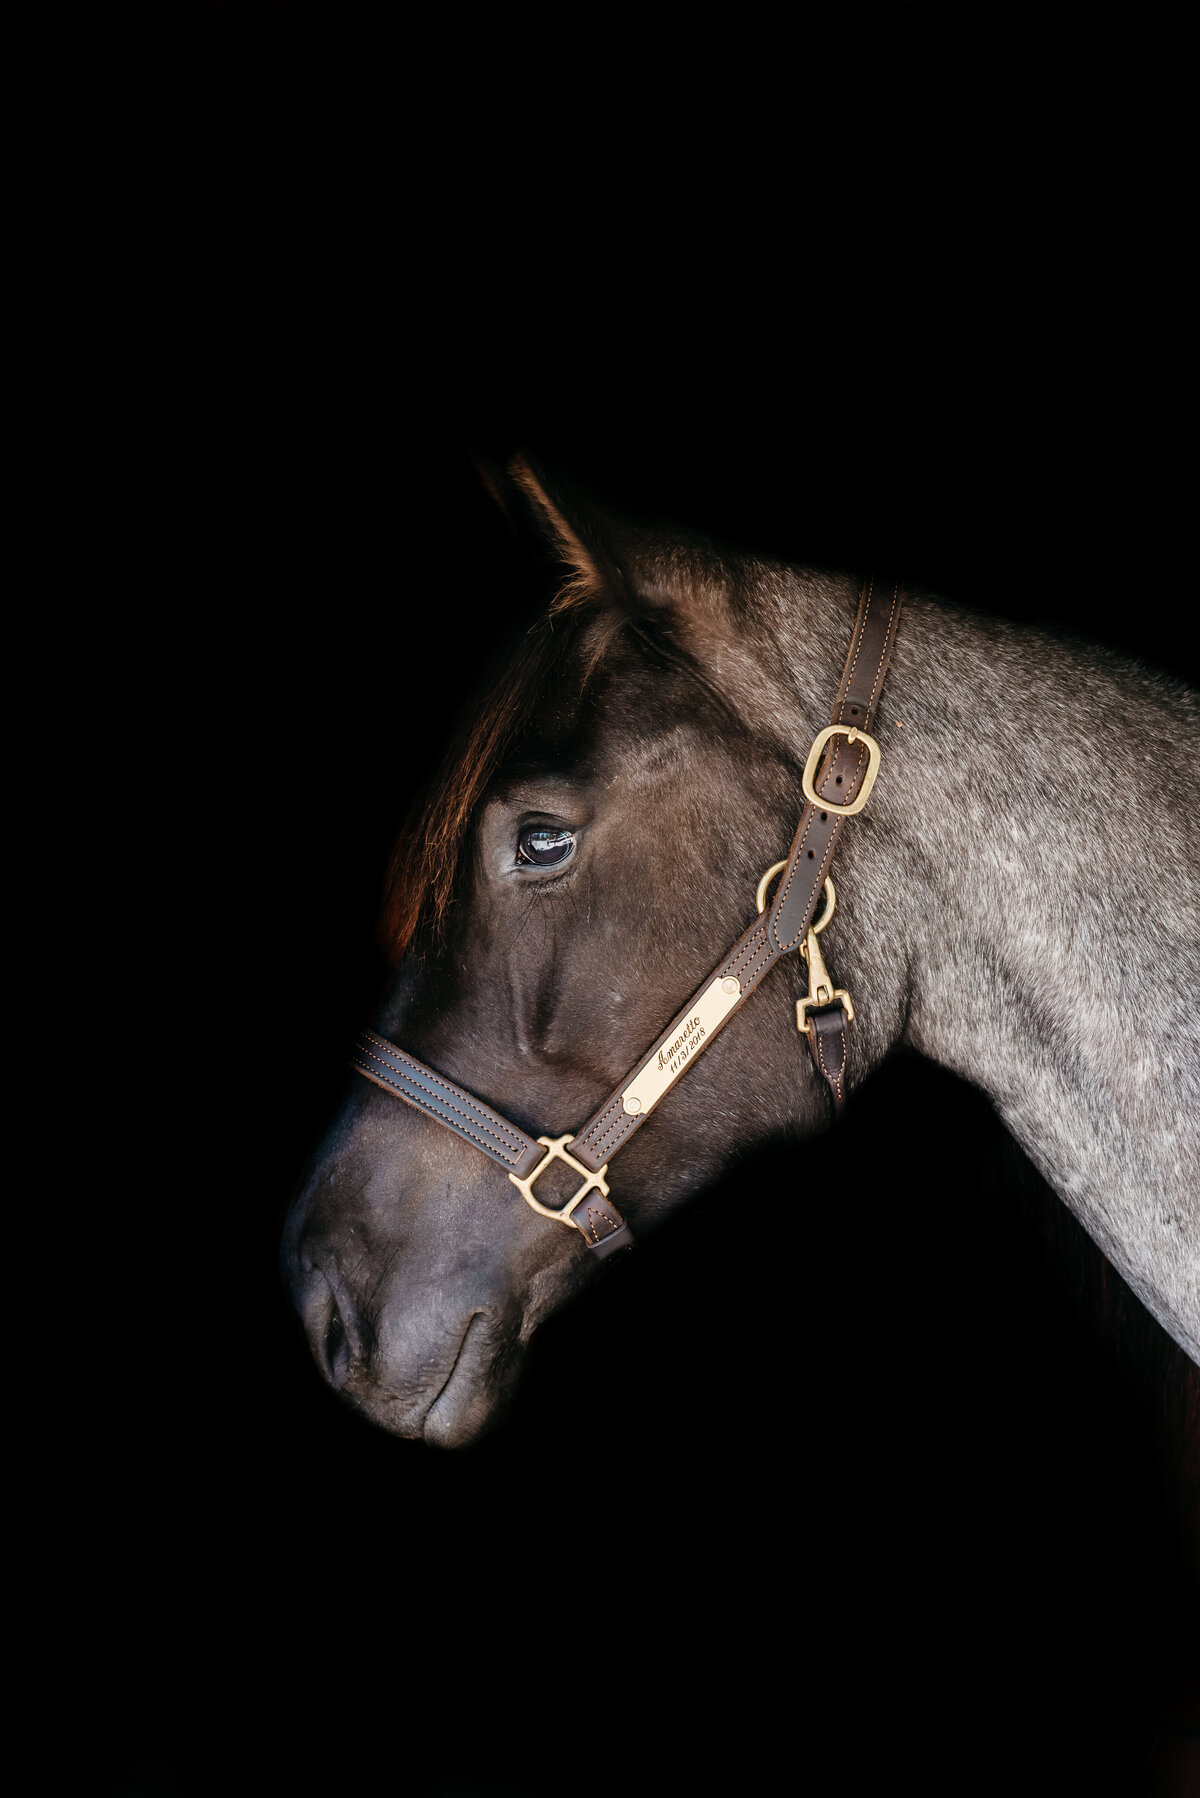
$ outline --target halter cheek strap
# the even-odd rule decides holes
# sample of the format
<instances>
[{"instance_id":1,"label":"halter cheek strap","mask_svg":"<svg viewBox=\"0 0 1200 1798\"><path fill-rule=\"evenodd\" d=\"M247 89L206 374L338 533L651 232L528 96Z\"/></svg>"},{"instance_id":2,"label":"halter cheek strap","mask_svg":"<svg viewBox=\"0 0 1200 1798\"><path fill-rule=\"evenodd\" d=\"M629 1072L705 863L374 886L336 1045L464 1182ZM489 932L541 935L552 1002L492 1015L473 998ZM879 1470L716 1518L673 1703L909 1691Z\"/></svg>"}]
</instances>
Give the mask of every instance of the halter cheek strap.
<instances>
[{"instance_id":1,"label":"halter cheek strap","mask_svg":"<svg viewBox=\"0 0 1200 1798\"><path fill-rule=\"evenodd\" d=\"M818 941L836 902L829 869L842 826L866 804L877 774L881 751L870 732L892 653L903 598L900 582L865 580L831 724L815 738L801 781L806 801L788 857L769 871L759 886L759 916L622 1083L575 1136L533 1138L471 1094L372 1031L361 1031L351 1064L366 1079L434 1119L499 1163L535 1212L580 1230L592 1251L602 1257L632 1244L632 1234L611 1201L606 1179L609 1162L781 957L798 948L808 967L809 994L797 1004L797 1026L808 1039L814 1065L829 1086L835 1115L844 1103L848 1025L855 1017L849 993L833 986ZM581 1185L565 1205L551 1209L536 1196L535 1182L556 1159L579 1173ZM782 875L769 914L765 907L765 890L775 873ZM813 924L823 890L827 901L822 918Z\"/></svg>"}]
</instances>

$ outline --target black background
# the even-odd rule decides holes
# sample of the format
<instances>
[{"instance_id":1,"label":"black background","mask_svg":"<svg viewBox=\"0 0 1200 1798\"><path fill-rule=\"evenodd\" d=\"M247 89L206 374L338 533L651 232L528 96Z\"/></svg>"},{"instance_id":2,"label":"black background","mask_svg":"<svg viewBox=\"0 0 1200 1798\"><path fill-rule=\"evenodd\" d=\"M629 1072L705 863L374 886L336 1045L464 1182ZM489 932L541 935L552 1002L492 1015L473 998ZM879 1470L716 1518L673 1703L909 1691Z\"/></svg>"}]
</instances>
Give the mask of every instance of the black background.
<instances>
[{"instance_id":1,"label":"black background","mask_svg":"<svg viewBox=\"0 0 1200 1798\"><path fill-rule=\"evenodd\" d=\"M373 929L384 865L404 808L437 763L457 709L540 584L477 482L468 452L530 444L634 510L678 516L770 552L838 565L893 564L982 608L1065 624L1194 679L1173 434L1172 205L1160 142L1064 96L1066 70L1096 72L1097 45L923 7L827 9L794 55L772 132L736 69L649 106L641 53L606 110L577 92L576 71L515 91L528 46L477 37L450 68L430 38L318 8L169 8L112 18L72 191L80 266L88 272L75 433L87 491L85 556L110 596L82 648L103 672L79 824L112 885L100 996L123 1070L97 1128L114 1167L110 1205L88 1215L88 1395L65 1445L76 1499L62 1636L70 1728L46 1748L48 1779L128 1798L336 1790L492 1798L623 1789L873 1791L902 1779L930 1792L1183 1793L1197 1590L1195 1377L1005 1140L980 1097L935 1069L897 1058L862 1093L846 1126L861 1173L848 1200L838 1143L743 1165L540 1334L515 1414L487 1443L450 1457L371 1432L321 1387L277 1285L277 1235L298 1171L343 1091L345 1043L380 987ZM1129 97L1137 75L1109 60L1101 93Z\"/></svg>"}]
</instances>

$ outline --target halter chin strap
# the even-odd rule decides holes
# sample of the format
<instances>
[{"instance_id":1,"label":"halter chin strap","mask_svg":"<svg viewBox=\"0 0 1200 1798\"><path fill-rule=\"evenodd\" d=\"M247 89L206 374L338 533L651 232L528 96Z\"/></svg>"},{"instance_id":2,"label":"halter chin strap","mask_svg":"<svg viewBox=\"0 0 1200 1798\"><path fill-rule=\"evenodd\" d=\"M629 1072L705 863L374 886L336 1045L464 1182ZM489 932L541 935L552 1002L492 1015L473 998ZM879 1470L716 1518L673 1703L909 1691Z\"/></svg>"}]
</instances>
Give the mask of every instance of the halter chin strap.
<instances>
[{"instance_id":1,"label":"halter chin strap","mask_svg":"<svg viewBox=\"0 0 1200 1798\"><path fill-rule=\"evenodd\" d=\"M759 883L759 916L621 1084L576 1135L533 1138L477 1098L372 1031L362 1031L351 1064L362 1076L440 1123L496 1161L538 1214L580 1230L592 1251L602 1257L632 1244L632 1233L611 1202L606 1178L609 1162L781 957L798 948L808 966L809 994L797 1004L797 1026L808 1039L815 1066L829 1086L836 1115L844 1100L848 1025L855 1017L849 993L833 986L818 941L836 902L828 871L844 821L862 809L874 784L880 761L880 747L870 733L893 648L903 598L900 583L869 578L863 583L858 612L831 722L814 740L801 781L806 801L789 854ZM576 1170L582 1183L565 1205L551 1209L536 1196L535 1182L557 1160ZM782 875L768 913L765 892L773 875ZM813 923L823 890L827 901L820 921Z\"/></svg>"}]
</instances>

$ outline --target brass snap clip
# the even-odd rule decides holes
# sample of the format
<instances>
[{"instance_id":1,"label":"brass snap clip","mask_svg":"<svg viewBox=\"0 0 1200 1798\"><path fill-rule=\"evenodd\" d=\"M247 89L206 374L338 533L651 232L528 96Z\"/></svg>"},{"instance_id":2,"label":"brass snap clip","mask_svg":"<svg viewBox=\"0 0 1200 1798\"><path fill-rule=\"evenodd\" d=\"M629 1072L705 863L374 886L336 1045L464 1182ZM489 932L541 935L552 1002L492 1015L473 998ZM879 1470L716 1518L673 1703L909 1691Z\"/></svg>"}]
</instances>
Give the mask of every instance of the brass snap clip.
<instances>
[{"instance_id":1,"label":"brass snap clip","mask_svg":"<svg viewBox=\"0 0 1200 1798\"><path fill-rule=\"evenodd\" d=\"M836 904L836 891L831 878L826 877L824 884L825 904L820 916L810 926L799 952L807 964L809 975L809 995L797 1002L797 1027L802 1033L811 1037L812 1027L807 1016L808 1012L840 1000L848 1021L854 1021L853 1005L847 989L835 989L817 942L817 937L830 923ZM771 882L787 865L786 859L770 866L760 880L756 894L757 908L760 914L765 910L767 890Z\"/></svg>"},{"instance_id":2,"label":"brass snap clip","mask_svg":"<svg viewBox=\"0 0 1200 1798\"><path fill-rule=\"evenodd\" d=\"M797 1030L811 1038L813 1027L808 1017L809 1011L822 1008L835 1002L841 1003L848 1022L854 1021L854 1009L848 990L835 988L818 943L818 934L827 924L832 914L835 895L830 891L828 895L829 902L821 918L808 929L805 941L799 950L808 967L809 989L808 996L799 1000L796 1007ZM826 887L831 889L831 884L827 879Z\"/></svg>"}]
</instances>

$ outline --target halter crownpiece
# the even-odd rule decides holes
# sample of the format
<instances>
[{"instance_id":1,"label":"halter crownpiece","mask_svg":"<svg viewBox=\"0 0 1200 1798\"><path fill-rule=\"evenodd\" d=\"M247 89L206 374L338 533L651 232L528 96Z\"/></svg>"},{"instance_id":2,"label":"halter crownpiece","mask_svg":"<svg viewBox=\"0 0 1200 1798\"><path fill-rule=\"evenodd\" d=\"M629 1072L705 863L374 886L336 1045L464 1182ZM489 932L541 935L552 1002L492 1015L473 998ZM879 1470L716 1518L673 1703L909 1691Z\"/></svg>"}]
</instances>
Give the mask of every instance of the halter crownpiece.
<instances>
[{"instance_id":1,"label":"halter crownpiece","mask_svg":"<svg viewBox=\"0 0 1200 1798\"><path fill-rule=\"evenodd\" d=\"M807 1037L816 1068L829 1085L835 1116L843 1105L848 1025L855 1017L849 992L834 986L817 940L831 918L837 898L828 871L844 820L862 810L876 781L882 751L870 731L893 649L903 598L900 582L865 580L831 723L815 737L801 780L806 803L788 856L768 869L756 890L758 916L710 977L578 1134L534 1139L477 1098L369 1029L361 1032L351 1065L365 1078L451 1130L497 1162L537 1214L581 1231L591 1250L603 1257L632 1244L632 1233L612 1203L606 1181L609 1162L781 957L797 948L807 965L809 993L797 1003L797 1028ZM557 1160L579 1173L582 1185L562 1207L549 1208L535 1196L535 1182ZM782 876L768 914L767 891L776 875ZM823 892L826 902L820 919L815 916Z\"/></svg>"}]
</instances>

